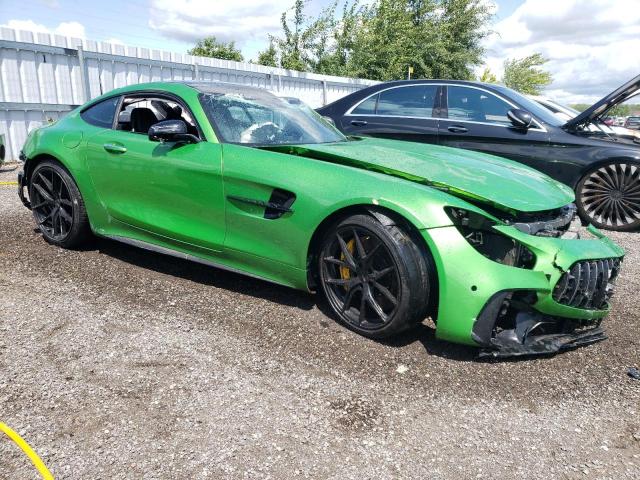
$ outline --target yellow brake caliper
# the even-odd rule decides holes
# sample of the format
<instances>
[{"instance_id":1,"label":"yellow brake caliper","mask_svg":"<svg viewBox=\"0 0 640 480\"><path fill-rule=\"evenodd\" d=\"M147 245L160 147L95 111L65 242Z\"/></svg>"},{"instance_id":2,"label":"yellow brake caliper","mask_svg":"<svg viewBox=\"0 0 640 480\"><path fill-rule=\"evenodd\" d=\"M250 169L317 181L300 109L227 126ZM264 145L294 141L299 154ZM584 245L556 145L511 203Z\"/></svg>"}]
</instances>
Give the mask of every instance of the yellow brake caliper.
<instances>
[{"instance_id":1,"label":"yellow brake caliper","mask_svg":"<svg viewBox=\"0 0 640 480\"><path fill-rule=\"evenodd\" d=\"M351 272L349 268L344 266L340 266L339 269L340 275L343 280L347 280L351 278ZM355 247L355 238L346 243L349 253L353 254ZM345 257L344 253L341 253L340 260L345 262ZM346 284L343 288L348 289Z\"/></svg>"}]
</instances>

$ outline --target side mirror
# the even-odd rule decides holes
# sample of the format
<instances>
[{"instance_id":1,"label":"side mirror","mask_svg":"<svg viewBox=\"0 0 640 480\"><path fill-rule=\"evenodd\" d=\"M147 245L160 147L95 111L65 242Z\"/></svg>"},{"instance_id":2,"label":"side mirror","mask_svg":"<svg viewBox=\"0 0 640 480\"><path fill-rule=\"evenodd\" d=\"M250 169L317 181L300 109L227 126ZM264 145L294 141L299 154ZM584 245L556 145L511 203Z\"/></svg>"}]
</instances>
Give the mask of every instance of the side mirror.
<instances>
[{"instance_id":1,"label":"side mirror","mask_svg":"<svg viewBox=\"0 0 640 480\"><path fill-rule=\"evenodd\" d=\"M531 115L528 111L520 109L512 109L507 112L507 115L513 126L517 128L526 130L532 125L533 119Z\"/></svg>"},{"instance_id":2,"label":"side mirror","mask_svg":"<svg viewBox=\"0 0 640 480\"><path fill-rule=\"evenodd\" d=\"M157 123L151 126L148 131L148 137L150 141L171 142L176 142L197 143L199 139L193 135L189 134L186 123L182 120L166 120Z\"/></svg>"}]
</instances>

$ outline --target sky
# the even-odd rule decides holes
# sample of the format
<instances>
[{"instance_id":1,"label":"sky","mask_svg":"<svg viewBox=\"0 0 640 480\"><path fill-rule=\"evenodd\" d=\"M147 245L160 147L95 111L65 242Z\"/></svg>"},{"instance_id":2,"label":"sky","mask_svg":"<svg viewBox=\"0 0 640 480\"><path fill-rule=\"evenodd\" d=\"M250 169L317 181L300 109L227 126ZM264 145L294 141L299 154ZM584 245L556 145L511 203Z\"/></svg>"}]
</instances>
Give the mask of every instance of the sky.
<instances>
[{"instance_id":1,"label":"sky","mask_svg":"<svg viewBox=\"0 0 640 480\"><path fill-rule=\"evenodd\" d=\"M495 13L491 35L485 40L486 64L500 78L505 58L519 58L540 51L549 61L545 68L553 74L554 82L545 90L546 95L563 103L592 103L640 73L640 0L484 0L493 5ZM247 59L256 58L257 52L266 47L269 34L279 34L281 13L291 7L293 0L111 0L107 2L67 0L0 0L0 25L29 30L48 31L66 35L185 53L200 38L211 34L224 41L234 40ZM331 3L331 0L309 0L308 9L312 15Z\"/></svg>"}]
</instances>

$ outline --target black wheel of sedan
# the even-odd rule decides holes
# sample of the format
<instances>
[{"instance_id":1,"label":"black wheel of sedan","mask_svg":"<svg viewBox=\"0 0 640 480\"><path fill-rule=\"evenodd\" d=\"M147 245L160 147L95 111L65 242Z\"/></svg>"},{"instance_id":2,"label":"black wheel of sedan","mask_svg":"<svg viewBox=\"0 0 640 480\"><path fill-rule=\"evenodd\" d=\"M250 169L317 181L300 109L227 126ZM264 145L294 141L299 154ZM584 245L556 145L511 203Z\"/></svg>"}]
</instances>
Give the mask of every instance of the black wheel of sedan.
<instances>
[{"instance_id":1,"label":"black wheel of sedan","mask_svg":"<svg viewBox=\"0 0 640 480\"><path fill-rule=\"evenodd\" d=\"M88 238L90 234L89 224L84 203L75 182L64 168L56 162L47 160L38 164L31 175L29 193L32 212L37 225L43 236L48 242L66 248L70 248L78 246Z\"/></svg>"},{"instance_id":2,"label":"black wheel of sedan","mask_svg":"<svg viewBox=\"0 0 640 480\"><path fill-rule=\"evenodd\" d=\"M577 189L577 205L582 218L600 228L622 231L634 230L640 227L640 164L630 162L626 163L617 162L601 166L588 173L579 183Z\"/></svg>"},{"instance_id":3,"label":"black wheel of sedan","mask_svg":"<svg viewBox=\"0 0 640 480\"><path fill-rule=\"evenodd\" d=\"M429 256L416 243L407 232L395 225L385 226L372 217L365 215L354 215L335 225L325 236L319 257L320 282L327 301L335 314L346 326L363 335L374 338L383 338L400 332L423 320L429 307L431 284L430 277L433 273L433 265Z\"/></svg>"}]
</instances>

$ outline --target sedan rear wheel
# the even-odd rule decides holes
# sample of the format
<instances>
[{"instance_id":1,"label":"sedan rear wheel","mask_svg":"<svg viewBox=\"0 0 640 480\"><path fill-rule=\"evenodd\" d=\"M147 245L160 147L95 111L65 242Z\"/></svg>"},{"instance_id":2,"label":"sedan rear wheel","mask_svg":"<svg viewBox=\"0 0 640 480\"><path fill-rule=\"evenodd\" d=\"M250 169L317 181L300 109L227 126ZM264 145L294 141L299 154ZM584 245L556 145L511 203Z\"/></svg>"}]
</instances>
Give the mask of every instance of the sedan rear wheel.
<instances>
[{"instance_id":1,"label":"sedan rear wheel","mask_svg":"<svg viewBox=\"0 0 640 480\"><path fill-rule=\"evenodd\" d=\"M66 170L55 161L45 160L37 165L31 175L29 193L32 212L37 225L43 236L48 242L65 248L73 248L84 242L90 235L90 228L83 200L75 183Z\"/></svg>"},{"instance_id":2,"label":"sedan rear wheel","mask_svg":"<svg viewBox=\"0 0 640 480\"><path fill-rule=\"evenodd\" d=\"M319 257L320 282L326 298L335 315L349 328L367 337L382 338L401 332L424 319L430 298L430 275L433 271L430 260L406 231L395 225L385 226L372 217L365 215L354 215L335 225L325 236Z\"/></svg>"},{"instance_id":3,"label":"sedan rear wheel","mask_svg":"<svg viewBox=\"0 0 640 480\"><path fill-rule=\"evenodd\" d=\"M640 164L628 162L616 162L599 167L584 176L577 186L577 206L582 218L600 228L621 231L628 231L640 228Z\"/></svg>"}]
</instances>

